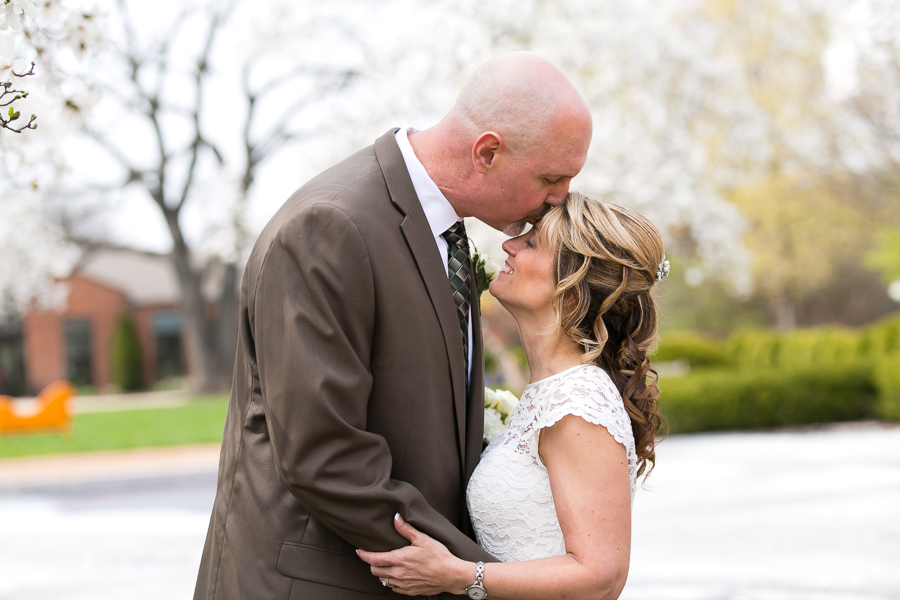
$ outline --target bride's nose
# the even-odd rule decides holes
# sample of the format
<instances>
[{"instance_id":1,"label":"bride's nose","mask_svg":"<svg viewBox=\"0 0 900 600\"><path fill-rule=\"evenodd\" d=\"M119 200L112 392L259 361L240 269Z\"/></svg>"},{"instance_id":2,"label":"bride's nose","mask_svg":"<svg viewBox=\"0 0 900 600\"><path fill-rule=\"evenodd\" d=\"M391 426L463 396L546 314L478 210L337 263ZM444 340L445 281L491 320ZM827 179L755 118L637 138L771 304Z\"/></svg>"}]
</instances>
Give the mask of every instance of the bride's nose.
<instances>
[{"instance_id":1,"label":"bride's nose","mask_svg":"<svg viewBox=\"0 0 900 600\"><path fill-rule=\"evenodd\" d=\"M523 235L508 239L502 244L502 248L508 255L513 257L517 254L518 250L521 246L522 242Z\"/></svg>"}]
</instances>

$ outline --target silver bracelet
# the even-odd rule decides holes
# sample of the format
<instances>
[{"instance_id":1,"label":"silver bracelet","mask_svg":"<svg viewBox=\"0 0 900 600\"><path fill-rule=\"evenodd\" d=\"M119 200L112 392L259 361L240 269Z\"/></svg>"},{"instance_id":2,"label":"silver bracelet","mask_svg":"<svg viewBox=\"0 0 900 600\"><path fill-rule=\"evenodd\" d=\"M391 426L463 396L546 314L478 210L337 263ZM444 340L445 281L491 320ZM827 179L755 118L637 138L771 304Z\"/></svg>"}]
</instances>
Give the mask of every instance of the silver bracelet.
<instances>
[{"instance_id":1,"label":"silver bracelet","mask_svg":"<svg viewBox=\"0 0 900 600\"><path fill-rule=\"evenodd\" d=\"M484 586L483 581L485 566L483 561L478 561L476 564L476 578L474 583L466 589L467 596L472 600L484 600L487 596L487 592Z\"/></svg>"}]
</instances>

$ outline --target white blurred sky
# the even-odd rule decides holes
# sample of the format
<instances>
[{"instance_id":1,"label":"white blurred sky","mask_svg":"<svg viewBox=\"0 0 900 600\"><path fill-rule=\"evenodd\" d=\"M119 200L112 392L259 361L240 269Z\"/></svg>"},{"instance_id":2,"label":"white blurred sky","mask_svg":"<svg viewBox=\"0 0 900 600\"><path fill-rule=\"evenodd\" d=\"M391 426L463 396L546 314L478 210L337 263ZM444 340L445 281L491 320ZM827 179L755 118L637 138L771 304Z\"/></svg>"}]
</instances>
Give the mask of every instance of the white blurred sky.
<instances>
[{"instance_id":1,"label":"white blurred sky","mask_svg":"<svg viewBox=\"0 0 900 600\"><path fill-rule=\"evenodd\" d=\"M291 145L269 158L258 171L247 216L250 231L258 231L291 193L311 176L372 141L392 126L411 125L421 129L434 124L450 108L463 79L447 80L448 73L467 73L493 56L483 45L457 43L465 36L452 28L465 27L465 18L452 23L441 19L441 2L395 0L377 5L347 1L324 3L261 0L241 3L212 55L216 76L205 91L210 101L204 116L205 129L226 157L236 158L240 150L234 117L242 108L233 90L237 82L237 69L248 50L271 43L282 49L283 56L270 56L262 76L276 76L302 52L304 61L354 64L364 59L377 68L371 81L333 103L315 107L297 117L326 123L327 134L311 143ZM105 226L114 239L151 250L167 251L171 240L160 213L143 191L134 186L113 194L115 201L106 213ZM596 37L598 52L619 51L622 64L645 60L668 47L652 37L659 33L658 8L672 2L640 0L623 7L609 4L610 12L621 14L621 41L604 46L602 35L614 35L607 22ZM868 0L858 0L844 4L841 26L823 60L831 94L840 99L857 90L854 62L860 38L865 36ZM207 168L195 197L188 204L181 218L189 238L196 240L213 239L236 174ZM619 176L617 163L605 161L609 152L616 152L622 131L604 121L603 97L591 98L597 119L592 155L584 173L573 182L572 189L594 190ZM725 207L692 195L690 176L676 171L668 175L674 183L655 184L672 190L667 204L650 203L651 216L671 222L698 210L705 219L719 219L723 224L734 220ZM152 133L124 114L101 109L94 118L133 156L148 156L154 142ZM163 30L185 3L169 0L154 2L130 1L139 39L148 38ZM337 37L330 44L327 32L312 30L319 37L319 44L304 43L306 22L331 14L347 20L375 56L359 57L359 50ZM535 49L556 60L590 61L590 56L571 58L570 53L589 52L592 42L591 34L573 35L584 29L583 24L570 23L573 40L557 36L535 42ZM61 145L73 173L115 173L116 166L100 153L68 140ZM189 63L170 66L171 83L166 94L170 98L193 97ZM202 14L187 23L187 34L178 39L173 55L188 56L202 43ZM503 258L498 246L503 237L472 223L472 238L496 258ZM186 141L188 132L176 121L163 124L167 138ZM639 178L631 184L635 199L660 193ZM288 87L281 100L267 107L266 113L277 114L293 96ZM398 102L386 107L371 101L375 95L392 95ZM111 0L87 4L105 12L117 10ZM593 0L570 0L566 6L589 6ZM613 63L619 58L598 54L597 62ZM465 17L468 3L460 2L457 9ZM300 83L295 83L297 97L306 91ZM622 143L642 144L640 137Z\"/></svg>"},{"instance_id":2,"label":"white blurred sky","mask_svg":"<svg viewBox=\"0 0 900 600\"><path fill-rule=\"evenodd\" d=\"M289 145L266 160L258 171L247 216L250 230L258 232L287 197L314 174L376 139L390 127L408 125L423 129L435 124L452 105L454 98L446 81L435 81L431 87L440 100L424 110L406 111L401 108L373 118L361 117L358 109L348 121L334 115L349 104L365 105L368 95L379 91L367 85L342 98L339 106L318 106L300 117L323 122L334 132L309 142ZM244 107L233 91L237 83L238 67L247 49L248 39L259 33L250 20L255 19L257 28L283 28L285 23L266 22L266 6L285 19L284 3L276 1L243 5L230 21L219 43L214 47L212 63L217 73L204 92L210 100L203 118L207 132L227 158L237 158L242 149L235 133L235 116ZM171 241L160 211L144 191L133 186L115 193L116 203L105 219L106 229L119 241L157 251L168 251ZM433 12L408 10L419 2L396 2L370 14L362 29L368 44L392 49L404 44L397 38L408 35L411 48L432 25ZM188 236L197 240L210 234L210 216L220 210L223 195L231 193L236 174L205 169L203 181L181 217ZM125 115L109 113L110 138L129 151L130 156L152 158L154 133ZM165 0L156 3L130 2L140 34L149 36L165 29L181 3ZM66 142L65 151L72 173L116 173L116 164L104 155L75 142ZM354 62L353 48L340 49L340 39L334 44L302 45L303 53L318 49L319 55L303 55L307 61ZM422 80L420 69L429 67L406 59L395 63L397 71L378 74L381 86L406 79ZM200 45L200 22L188 27L195 35L181 36L172 54L190 57ZM276 76L294 63L293 58L270 58L255 78L260 81ZM193 83L187 75L172 77L166 96L193 98ZM189 133L180 123L164 124L166 138L184 144ZM285 86L285 94L266 107L265 113L277 114L291 98L291 87ZM306 91L301 81L293 82L298 96ZM188 69L192 64L174 65L171 70ZM298 20L298 30L303 17L295 13L289 17ZM421 109L423 102L410 103ZM489 55L472 63L474 67ZM102 10L116 10L110 5ZM345 136L350 126L352 135Z\"/></svg>"}]
</instances>

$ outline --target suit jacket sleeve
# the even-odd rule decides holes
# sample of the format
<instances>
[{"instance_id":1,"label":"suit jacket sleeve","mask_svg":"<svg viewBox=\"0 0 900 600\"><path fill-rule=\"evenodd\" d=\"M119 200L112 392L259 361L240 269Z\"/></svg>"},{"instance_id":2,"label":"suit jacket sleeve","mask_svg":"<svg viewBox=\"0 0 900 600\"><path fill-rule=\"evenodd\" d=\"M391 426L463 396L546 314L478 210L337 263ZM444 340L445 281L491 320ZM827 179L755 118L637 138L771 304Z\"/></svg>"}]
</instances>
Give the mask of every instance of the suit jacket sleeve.
<instances>
[{"instance_id":1,"label":"suit jacket sleeve","mask_svg":"<svg viewBox=\"0 0 900 600\"><path fill-rule=\"evenodd\" d=\"M392 518L397 511L415 526L445 544L456 556L468 560L496 561L429 505L411 484L391 479L392 457L383 437L366 431L368 398L371 390L370 353L375 320L374 281L365 244L352 220L333 205L319 204L307 207L281 228L266 255L256 284L255 303L251 310L260 382L278 475L284 485L314 517L357 548L383 552L409 544L393 529Z\"/></svg>"}]
</instances>

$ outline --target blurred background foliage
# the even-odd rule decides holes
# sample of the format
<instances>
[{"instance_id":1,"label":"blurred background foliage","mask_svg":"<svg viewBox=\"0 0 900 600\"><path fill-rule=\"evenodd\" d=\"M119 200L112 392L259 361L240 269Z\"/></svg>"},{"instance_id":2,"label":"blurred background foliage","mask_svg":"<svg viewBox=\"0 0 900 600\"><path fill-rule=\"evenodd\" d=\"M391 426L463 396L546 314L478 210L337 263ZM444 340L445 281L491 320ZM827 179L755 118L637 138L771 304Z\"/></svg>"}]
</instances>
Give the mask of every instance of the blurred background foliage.
<instances>
[{"instance_id":1,"label":"blurred background foliage","mask_svg":"<svg viewBox=\"0 0 900 600\"><path fill-rule=\"evenodd\" d=\"M900 292L900 8L899 0L497 0L491 3L394 0L372 3L357 0L164 3L123 2L45 2L18 47L17 54L35 59L46 77L29 79L41 127L18 136L0 131L0 301L8 314L47 298L53 279L97 248L123 248L172 258L185 298L195 300L185 319L199 343L190 348L201 375L199 389L215 390L229 380L233 306L226 303L258 231L287 196L310 176L363 146L394 125L430 126L445 114L466 77L480 64L502 52L525 49L545 54L571 76L592 107L595 129L588 161L572 188L633 207L657 222L665 239L673 274L658 287L662 341L657 359L674 430L788 424L809 420L897 416L894 335ZM520 391L529 380L514 321L487 295L483 302L488 384ZM218 282L222 308L213 319L198 300L214 265L226 270ZM468 230L478 246L503 263L500 235L475 223ZM706 403L710 421L675 416L687 396ZM813 408L759 420L785 398ZM78 36L52 24L75 22ZM716 412L717 403L732 402L731 412ZM49 8L69 8L65 20Z\"/></svg>"},{"instance_id":2,"label":"blurred background foliage","mask_svg":"<svg viewBox=\"0 0 900 600\"><path fill-rule=\"evenodd\" d=\"M834 326L796 329L786 332L759 328L739 329L723 340L693 331L664 335L654 359L659 364L662 405L673 432L774 427L866 419L900 420L900 316L894 315L857 329Z\"/></svg>"}]
</instances>

